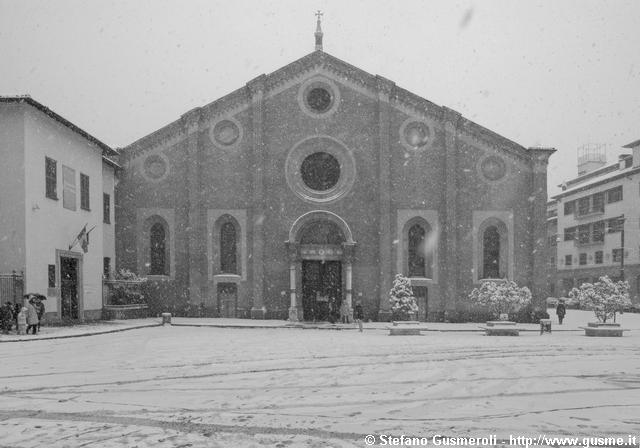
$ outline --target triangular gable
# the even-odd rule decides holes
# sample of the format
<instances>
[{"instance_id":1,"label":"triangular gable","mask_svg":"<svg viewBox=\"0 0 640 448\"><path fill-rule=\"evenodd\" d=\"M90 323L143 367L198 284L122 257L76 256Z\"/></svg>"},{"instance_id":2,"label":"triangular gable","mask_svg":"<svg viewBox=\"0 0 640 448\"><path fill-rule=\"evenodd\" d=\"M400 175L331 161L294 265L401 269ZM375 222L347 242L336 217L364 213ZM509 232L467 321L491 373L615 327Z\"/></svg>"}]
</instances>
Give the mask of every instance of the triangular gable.
<instances>
[{"instance_id":1,"label":"triangular gable","mask_svg":"<svg viewBox=\"0 0 640 448\"><path fill-rule=\"evenodd\" d=\"M442 117L443 108L409 91L398 86L382 77L371 74L323 51L314 51L267 75L262 75L257 78L263 78L266 98L289 87L315 71L321 70L323 74L328 75L335 81L368 93L371 97L377 97L380 83L393 87L389 93L389 101L391 105L410 115L414 115L419 118L427 116L437 120ZM130 157L168 140L175 143L186 137L186 117L195 111L207 120L222 115L234 115L250 106L250 92L246 85L206 105L188 112L179 119L132 143L125 148ZM468 119L461 117L458 132L465 134L473 140L508 152L521 158L530 159L530 154L526 148Z\"/></svg>"}]
</instances>

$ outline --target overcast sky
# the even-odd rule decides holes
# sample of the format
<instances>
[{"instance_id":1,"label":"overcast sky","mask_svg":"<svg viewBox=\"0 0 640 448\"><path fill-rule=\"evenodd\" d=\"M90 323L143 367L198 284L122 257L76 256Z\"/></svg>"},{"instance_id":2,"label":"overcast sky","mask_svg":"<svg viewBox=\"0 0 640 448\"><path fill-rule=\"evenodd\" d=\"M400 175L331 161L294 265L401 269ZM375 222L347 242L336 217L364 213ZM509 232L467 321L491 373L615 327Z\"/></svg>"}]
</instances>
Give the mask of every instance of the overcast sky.
<instances>
[{"instance_id":1,"label":"overcast sky","mask_svg":"<svg viewBox=\"0 0 640 448\"><path fill-rule=\"evenodd\" d=\"M258 75L271 72L314 50L315 10L323 10L324 51L373 74L379 74L433 102L457 110L466 117L522 145L555 147L559 151L551 158L549 170L549 193L557 192L556 184L576 174L576 147L586 143L609 144L608 161L615 161L623 145L640 138L640 1L551 0L547 1L408 1L290 0L284 1L142 0L110 1L62 0L0 0L0 95L28 94L111 146L124 146L172 121L190 109L208 103L240 87Z\"/></svg>"}]
</instances>

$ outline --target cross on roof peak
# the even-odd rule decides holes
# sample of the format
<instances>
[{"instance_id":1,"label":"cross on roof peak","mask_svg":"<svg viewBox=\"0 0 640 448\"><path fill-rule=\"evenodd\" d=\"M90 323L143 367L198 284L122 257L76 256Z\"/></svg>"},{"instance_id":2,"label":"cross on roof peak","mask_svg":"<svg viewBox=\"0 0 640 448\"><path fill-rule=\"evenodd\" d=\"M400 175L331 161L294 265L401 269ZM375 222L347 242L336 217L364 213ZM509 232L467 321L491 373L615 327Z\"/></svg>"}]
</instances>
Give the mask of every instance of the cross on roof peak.
<instances>
[{"instance_id":1,"label":"cross on roof peak","mask_svg":"<svg viewBox=\"0 0 640 448\"><path fill-rule=\"evenodd\" d=\"M317 10L315 14L317 18L317 25L315 35L315 50L317 51L321 51L323 50L322 45L323 33L321 27L321 18L323 14L321 10Z\"/></svg>"}]
</instances>

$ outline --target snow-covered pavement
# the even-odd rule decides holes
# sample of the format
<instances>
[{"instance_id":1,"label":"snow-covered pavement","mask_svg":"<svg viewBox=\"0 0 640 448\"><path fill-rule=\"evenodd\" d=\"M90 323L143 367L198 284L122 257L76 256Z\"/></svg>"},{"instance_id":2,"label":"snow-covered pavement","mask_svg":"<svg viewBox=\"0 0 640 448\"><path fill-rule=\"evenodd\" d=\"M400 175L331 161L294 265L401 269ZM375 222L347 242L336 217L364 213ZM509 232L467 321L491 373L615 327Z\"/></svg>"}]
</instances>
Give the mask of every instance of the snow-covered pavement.
<instances>
[{"instance_id":1,"label":"snow-covered pavement","mask_svg":"<svg viewBox=\"0 0 640 448\"><path fill-rule=\"evenodd\" d=\"M542 336L530 331L518 337L489 337L473 332L429 332L422 336L391 337L382 331L330 331L289 328L224 328L164 326L79 338L0 344L0 447L239 447L264 446L287 447L365 447L365 435L405 435L431 438L435 434L478 437L496 434L499 440L521 435L614 436L640 435L640 331L631 331L621 338L589 338L571 330ZM570 310L568 326L592 320L590 313ZM640 315L625 314L621 320L626 328L640 328Z\"/></svg>"}]
</instances>

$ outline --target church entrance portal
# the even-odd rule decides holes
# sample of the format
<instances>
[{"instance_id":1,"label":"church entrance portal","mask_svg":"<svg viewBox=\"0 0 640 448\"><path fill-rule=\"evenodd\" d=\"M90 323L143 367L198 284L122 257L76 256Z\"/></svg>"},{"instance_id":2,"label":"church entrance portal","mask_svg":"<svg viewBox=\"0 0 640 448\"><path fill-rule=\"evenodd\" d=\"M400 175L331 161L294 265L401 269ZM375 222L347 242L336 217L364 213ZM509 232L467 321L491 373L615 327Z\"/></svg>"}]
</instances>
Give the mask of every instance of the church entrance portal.
<instances>
[{"instance_id":1,"label":"church entrance portal","mask_svg":"<svg viewBox=\"0 0 640 448\"><path fill-rule=\"evenodd\" d=\"M290 297L289 320L294 321L342 321L349 322L352 314L352 278L355 243L348 225L339 216L327 211L313 211L299 217L291 227L287 247L289 262Z\"/></svg>"},{"instance_id":2,"label":"church entrance portal","mask_svg":"<svg viewBox=\"0 0 640 448\"><path fill-rule=\"evenodd\" d=\"M302 260L302 297L303 313L305 320L318 321L328 321L333 322L340 319L340 308L342 304L342 261Z\"/></svg>"}]
</instances>

